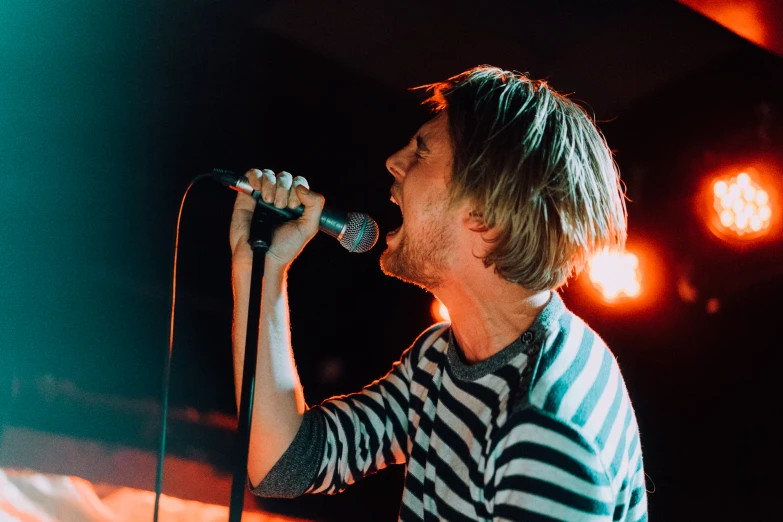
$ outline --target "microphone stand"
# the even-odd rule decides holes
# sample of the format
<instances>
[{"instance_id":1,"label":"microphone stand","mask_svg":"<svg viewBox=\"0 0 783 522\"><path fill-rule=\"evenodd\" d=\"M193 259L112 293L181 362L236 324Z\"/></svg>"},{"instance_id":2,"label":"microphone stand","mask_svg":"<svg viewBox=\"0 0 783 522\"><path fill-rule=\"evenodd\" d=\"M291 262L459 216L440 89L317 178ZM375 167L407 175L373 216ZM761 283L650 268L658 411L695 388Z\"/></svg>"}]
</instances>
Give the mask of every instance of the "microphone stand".
<instances>
[{"instance_id":1,"label":"microphone stand","mask_svg":"<svg viewBox=\"0 0 783 522\"><path fill-rule=\"evenodd\" d=\"M272 233L281 222L279 218L272 216L260 206L256 206L252 221L249 241L253 254L244 361L240 399L237 435L235 440L233 473L228 522L240 522L242 516L247 480L247 468L255 375L256 371L261 304L261 293L263 281L265 255L271 244Z\"/></svg>"}]
</instances>

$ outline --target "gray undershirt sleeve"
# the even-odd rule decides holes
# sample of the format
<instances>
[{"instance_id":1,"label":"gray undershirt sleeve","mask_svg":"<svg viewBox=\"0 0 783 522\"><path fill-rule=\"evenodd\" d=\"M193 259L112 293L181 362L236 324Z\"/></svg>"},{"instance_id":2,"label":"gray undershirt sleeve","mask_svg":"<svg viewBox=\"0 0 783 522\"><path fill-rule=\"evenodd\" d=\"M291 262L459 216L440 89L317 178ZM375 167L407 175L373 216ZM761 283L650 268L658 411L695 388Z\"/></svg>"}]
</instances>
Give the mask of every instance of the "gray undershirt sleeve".
<instances>
[{"instance_id":1,"label":"gray undershirt sleeve","mask_svg":"<svg viewBox=\"0 0 783 522\"><path fill-rule=\"evenodd\" d=\"M305 412L302 423L293 440L287 449L262 481L255 487L248 481L252 493L262 497L291 498L301 496L312 484L318 472L325 446L326 430L323 417L318 412L311 409Z\"/></svg>"}]
</instances>

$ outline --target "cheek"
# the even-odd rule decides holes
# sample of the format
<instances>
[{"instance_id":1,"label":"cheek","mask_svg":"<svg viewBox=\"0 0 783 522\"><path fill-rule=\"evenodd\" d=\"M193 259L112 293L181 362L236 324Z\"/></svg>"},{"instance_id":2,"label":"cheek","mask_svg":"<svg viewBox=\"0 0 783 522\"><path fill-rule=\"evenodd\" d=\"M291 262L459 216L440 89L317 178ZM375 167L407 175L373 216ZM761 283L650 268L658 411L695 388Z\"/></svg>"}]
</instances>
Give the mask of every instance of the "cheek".
<instances>
[{"instance_id":1,"label":"cheek","mask_svg":"<svg viewBox=\"0 0 783 522\"><path fill-rule=\"evenodd\" d=\"M414 169L407 175L402 188L402 194L405 213L404 217L406 221L421 221L441 218L446 209L448 196L446 187L440 180L434 179L431 172L425 172L419 169Z\"/></svg>"}]
</instances>

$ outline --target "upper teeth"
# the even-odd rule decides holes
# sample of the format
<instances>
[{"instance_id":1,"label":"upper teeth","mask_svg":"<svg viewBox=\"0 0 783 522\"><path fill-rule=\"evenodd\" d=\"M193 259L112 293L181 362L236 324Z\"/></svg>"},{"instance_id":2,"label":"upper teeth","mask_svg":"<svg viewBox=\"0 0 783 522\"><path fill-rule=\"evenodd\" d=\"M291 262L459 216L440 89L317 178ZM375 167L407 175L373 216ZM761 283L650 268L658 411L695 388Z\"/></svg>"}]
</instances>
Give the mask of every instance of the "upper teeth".
<instances>
[{"instance_id":1,"label":"upper teeth","mask_svg":"<svg viewBox=\"0 0 783 522\"><path fill-rule=\"evenodd\" d=\"M402 207L400 203L393 197L395 196L391 196L390 199L391 202L397 205L400 209L400 210L402 214Z\"/></svg>"}]
</instances>

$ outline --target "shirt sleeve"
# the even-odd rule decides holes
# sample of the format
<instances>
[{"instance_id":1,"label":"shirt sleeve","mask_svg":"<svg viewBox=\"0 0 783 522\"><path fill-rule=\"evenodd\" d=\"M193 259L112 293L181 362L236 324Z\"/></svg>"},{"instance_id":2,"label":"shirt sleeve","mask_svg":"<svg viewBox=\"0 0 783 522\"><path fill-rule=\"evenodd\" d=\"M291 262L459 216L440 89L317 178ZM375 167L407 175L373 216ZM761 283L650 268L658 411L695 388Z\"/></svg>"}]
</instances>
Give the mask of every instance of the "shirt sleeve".
<instances>
[{"instance_id":1,"label":"shirt sleeve","mask_svg":"<svg viewBox=\"0 0 783 522\"><path fill-rule=\"evenodd\" d=\"M505 433L493 453L495 471L492 486L494 494L493 511L495 521L540 521L609 522L613 520L614 508L614 496L609 478L595 448L577 431L567 424L533 408L518 411L511 419Z\"/></svg>"},{"instance_id":2,"label":"shirt sleeve","mask_svg":"<svg viewBox=\"0 0 783 522\"><path fill-rule=\"evenodd\" d=\"M338 493L357 480L393 464L406 463L408 456L408 413L410 381L421 351L435 340L444 325L436 325L423 333L392 367L389 373L367 386L358 393L331 398L308 410L293 442L258 487L251 486L251 490L260 496L293 497L308 493Z\"/></svg>"}]
</instances>

